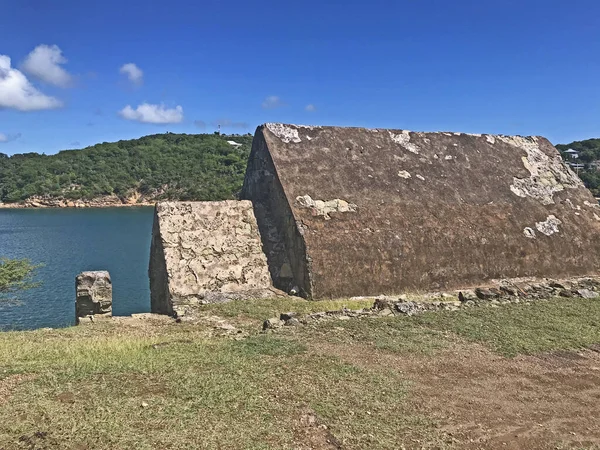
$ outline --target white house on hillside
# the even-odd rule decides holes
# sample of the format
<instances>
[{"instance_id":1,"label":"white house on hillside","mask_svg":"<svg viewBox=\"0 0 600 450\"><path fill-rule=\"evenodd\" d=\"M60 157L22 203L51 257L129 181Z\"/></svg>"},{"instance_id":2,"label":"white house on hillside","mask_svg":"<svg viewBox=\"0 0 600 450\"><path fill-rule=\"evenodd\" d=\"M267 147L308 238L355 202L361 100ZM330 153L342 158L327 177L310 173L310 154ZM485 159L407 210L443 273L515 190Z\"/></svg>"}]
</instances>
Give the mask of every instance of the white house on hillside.
<instances>
[{"instance_id":1,"label":"white house on hillside","mask_svg":"<svg viewBox=\"0 0 600 450\"><path fill-rule=\"evenodd\" d=\"M568 157L572 159L576 159L579 158L579 152L571 148L570 148L563 153Z\"/></svg>"}]
</instances>

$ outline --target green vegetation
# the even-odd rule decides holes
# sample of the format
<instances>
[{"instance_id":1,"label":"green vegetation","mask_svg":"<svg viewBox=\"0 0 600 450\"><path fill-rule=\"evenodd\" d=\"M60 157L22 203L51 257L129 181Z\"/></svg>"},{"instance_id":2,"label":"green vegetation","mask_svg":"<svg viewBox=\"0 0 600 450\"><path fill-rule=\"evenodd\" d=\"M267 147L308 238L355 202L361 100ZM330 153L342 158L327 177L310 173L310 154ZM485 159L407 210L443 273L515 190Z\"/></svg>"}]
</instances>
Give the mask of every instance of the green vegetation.
<instances>
[{"instance_id":1,"label":"green vegetation","mask_svg":"<svg viewBox=\"0 0 600 450\"><path fill-rule=\"evenodd\" d=\"M429 423L415 414L406 414L404 399L406 394L404 377L387 370L372 370L357 367L333 355L320 354L291 338L272 335L252 336L242 340L207 339L203 327L170 325L157 330L98 328L81 328L48 332L6 333L0 336L0 367L9 368L9 373L0 374L0 448L18 448L25 441L32 448L190 449L194 448L213 449L337 448L297 446L302 442L315 440L315 444L325 444L328 431L324 429L304 430L300 423L309 423L314 416L334 429L338 440L345 440L349 448L395 448L397 429L408 425L426 428ZM9 401L2 405L2 382L11 387ZM373 442L373 432L378 434L380 442ZM171 343L153 347L155 343ZM383 424L384 413L389 416Z\"/></svg>"},{"instance_id":2,"label":"green vegetation","mask_svg":"<svg viewBox=\"0 0 600 450\"><path fill-rule=\"evenodd\" d=\"M319 326L320 331L328 334L332 328L344 328L355 340L389 350L431 353L450 341L449 335L486 345L492 350L504 356L511 357L521 354L533 354L537 352L581 348L600 342L600 301L595 299L572 299L557 298L547 301L504 306L499 308L487 307L463 308L455 312L438 311L409 317L405 316L369 319L369 325L365 327L364 320L334 321ZM254 300L250 302L234 302L210 305L206 307L210 312L223 317L235 317L239 320L250 320L255 329L261 325L262 319L277 316L279 312L291 311L301 314L344 308L358 309L372 306L372 300L341 300L307 301L291 298Z\"/></svg>"},{"instance_id":3,"label":"green vegetation","mask_svg":"<svg viewBox=\"0 0 600 450\"><path fill-rule=\"evenodd\" d=\"M262 320L274 317L278 317L280 313L290 311L300 314L308 314L321 311L338 310L344 308L353 309L370 308L373 304L373 299L307 301L292 297L283 297L272 299L258 299L250 301L231 302L208 305L205 307L212 312L222 317L245 318L262 322Z\"/></svg>"},{"instance_id":4,"label":"green vegetation","mask_svg":"<svg viewBox=\"0 0 600 450\"><path fill-rule=\"evenodd\" d=\"M250 135L236 135L230 136L210 134L194 135L168 133L142 137L138 139L99 144L80 150L62 151L55 155L41 155L36 153L18 154L10 157L0 153L0 202L17 202L35 196L61 197L70 200L87 199L114 194L123 198L137 192L153 200L162 199L185 200L219 200L233 198L241 188L252 140ZM228 139L243 145L239 146L228 144Z\"/></svg>"},{"instance_id":5,"label":"green vegetation","mask_svg":"<svg viewBox=\"0 0 600 450\"><path fill-rule=\"evenodd\" d=\"M20 290L31 288L36 285L32 280L33 273L37 266L32 265L30 261L26 259L14 259L0 258L0 295Z\"/></svg>"},{"instance_id":6,"label":"green vegetation","mask_svg":"<svg viewBox=\"0 0 600 450\"><path fill-rule=\"evenodd\" d=\"M484 408L487 403L502 397L506 408L525 408L518 425L525 427L531 402L523 402L517 391L502 392L503 385L529 386L526 395L551 397L548 418L554 420L557 407L565 421L580 417L579 397L561 397L569 378L595 376L595 360L562 378L531 373L533 363L517 359L507 360L490 352L511 356L551 350L579 349L600 342L600 300L556 299L546 302L444 311L408 317L333 320L302 327L285 327L277 333L260 334L261 319L282 311L314 312L342 306L342 302L310 302L297 299L278 299L271 307L268 299L207 306L207 315L233 316L229 322L244 332L227 337L214 335L213 321L196 324L142 321L125 324L105 323L66 329L0 333L0 449L24 448L205 449L336 448L363 449L416 448L466 448L469 436L445 435L436 418L440 409L455 422L470 423L472 409L483 408L476 416L485 436L504 434L493 429L505 425ZM557 441L575 439L568 429L561 435L544 433L539 448L555 448ZM531 426L538 431L542 412ZM553 375L558 369L550 363L549 369ZM590 424L583 423L577 434Z\"/></svg>"},{"instance_id":7,"label":"green vegetation","mask_svg":"<svg viewBox=\"0 0 600 450\"><path fill-rule=\"evenodd\" d=\"M596 138L597 139L591 139L580 141L575 141L569 144L557 144L556 147L560 152L564 152L570 148L579 152L579 159L584 163L589 163L596 160L600 160L600 139Z\"/></svg>"},{"instance_id":8,"label":"green vegetation","mask_svg":"<svg viewBox=\"0 0 600 450\"><path fill-rule=\"evenodd\" d=\"M555 147L562 153L570 148L579 152L579 158L573 161L585 164L585 169L579 171L579 175L588 189L590 189L596 197L600 197L600 171L595 167L590 164L596 161L600 161L600 139L597 138L580 141L576 141L569 144L559 144ZM570 159L565 156L566 161Z\"/></svg>"},{"instance_id":9,"label":"green vegetation","mask_svg":"<svg viewBox=\"0 0 600 450\"><path fill-rule=\"evenodd\" d=\"M566 349L580 349L600 342L600 301L593 299L568 299L558 298L548 301L541 301L531 304L522 304L517 306L494 308L474 308L462 310L457 314L426 314L415 317L413 321L426 328L451 333L474 342L482 343L501 355L512 357L517 355Z\"/></svg>"}]
</instances>

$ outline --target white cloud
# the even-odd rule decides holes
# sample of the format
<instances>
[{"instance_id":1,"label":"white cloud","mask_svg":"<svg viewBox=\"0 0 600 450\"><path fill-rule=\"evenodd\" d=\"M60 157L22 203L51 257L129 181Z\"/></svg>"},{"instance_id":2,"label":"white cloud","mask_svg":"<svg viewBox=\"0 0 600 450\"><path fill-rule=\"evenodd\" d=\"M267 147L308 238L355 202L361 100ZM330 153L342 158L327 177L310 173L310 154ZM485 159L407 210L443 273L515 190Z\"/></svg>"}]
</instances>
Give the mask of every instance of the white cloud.
<instances>
[{"instance_id":1,"label":"white cloud","mask_svg":"<svg viewBox=\"0 0 600 450\"><path fill-rule=\"evenodd\" d=\"M62 55L61 49L57 46L39 45L28 55L22 65L23 70L32 76L47 83L64 88L70 86L72 79L71 75L60 65L66 63L67 59Z\"/></svg>"},{"instance_id":2,"label":"white cloud","mask_svg":"<svg viewBox=\"0 0 600 450\"><path fill-rule=\"evenodd\" d=\"M171 123L178 123L182 121L184 117L183 113L183 109L180 105L170 109L162 105L144 103L133 109L129 104L118 113L127 120L132 120L144 123L164 124Z\"/></svg>"},{"instance_id":3,"label":"white cloud","mask_svg":"<svg viewBox=\"0 0 600 450\"><path fill-rule=\"evenodd\" d=\"M316 106L313 104L308 104L305 108L306 111L309 112L315 112L316 110Z\"/></svg>"},{"instance_id":4,"label":"white cloud","mask_svg":"<svg viewBox=\"0 0 600 450\"><path fill-rule=\"evenodd\" d=\"M62 106L62 102L55 98L45 95L33 86L22 72L11 67L11 58L5 55L0 55L0 109L5 108L16 109L22 111L29 111L58 108Z\"/></svg>"},{"instance_id":5,"label":"white cloud","mask_svg":"<svg viewBox=\"0 0 600 450\"><path fill-rule=\"evenodd\" d=\"M0 143L5 143L13 141L20 138L21 137L21 133L7 135L3 133L0 133Z\"/></svg>"},{"instance_id":6,"label":"white cloud","mask_svg":"<svg viewBox=\"0 0 600 450\"><path fill-rule=\"evenodd\" d=\"M132 63L127 63L122 66L119 71L121 74L125 74L131 82L137 85L141 85L143 82L143 72L136 64Z\"/></svg>"},{"instance_id":7,"label":"white cloud","mask_svg":"<svg viewBox=\"0 0 600 450\"><path fill-rule=\"evenodd\" d=\"M265 98L265 99L262 103L262 108L267 109L272 109L284 106L284 104L280 98L281 97L275 96L269 96Z\"/></svg>"}]
</instances>

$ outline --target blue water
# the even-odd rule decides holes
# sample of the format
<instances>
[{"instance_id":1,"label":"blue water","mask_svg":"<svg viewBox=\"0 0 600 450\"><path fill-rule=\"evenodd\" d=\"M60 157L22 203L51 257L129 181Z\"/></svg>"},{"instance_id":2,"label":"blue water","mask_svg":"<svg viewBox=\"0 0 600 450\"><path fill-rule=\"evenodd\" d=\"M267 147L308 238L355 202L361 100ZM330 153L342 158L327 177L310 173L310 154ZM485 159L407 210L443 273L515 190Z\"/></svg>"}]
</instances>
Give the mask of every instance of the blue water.
<instances>
[{"instance_id":1,"label":"blue water","mask_svg":"<svg viewBox=\"0 0 600 450\"><path fill-rule=\"evenodd\" d=\"M10 295L12 301L0 298L0 330L69 326L74 324L75 278L78 273L88 270L109 270L113 284L113 315L127 315L140 312L148 312L150 308L149 284L147 272L151 235L153 209L146 207L70 209L0 209L0 256L11 258L28 258L35 264L44 264L36 272L35 280L42 283L38 287Z\"/></svg>"}]
</instances>

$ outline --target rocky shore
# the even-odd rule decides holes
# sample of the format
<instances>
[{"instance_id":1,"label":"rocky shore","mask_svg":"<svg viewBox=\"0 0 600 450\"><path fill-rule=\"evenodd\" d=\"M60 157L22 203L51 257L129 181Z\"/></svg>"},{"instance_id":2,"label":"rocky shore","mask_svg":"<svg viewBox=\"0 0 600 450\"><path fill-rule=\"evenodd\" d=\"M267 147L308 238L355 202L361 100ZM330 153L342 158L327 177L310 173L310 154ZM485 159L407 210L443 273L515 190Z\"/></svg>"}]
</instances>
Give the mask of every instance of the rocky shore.
<instances>
[{"instance_id":1,"label":"rocky shore","mask_svg":"<svg viewBox=\"0 0 600 450\"><path fill-rule=\"evenodd\" d=\"M15 208L19 209L24 208L91 208L114 207L154 206L155 200L151 198L146 198L140 195L132 195L128 197L120 197L116 195L109 195L90 199L77 199L77 200L46 196L42 197L31 197L21 202L9 203L4 203L0 202L0 209Z\"/></svg>"}]
</instances>

